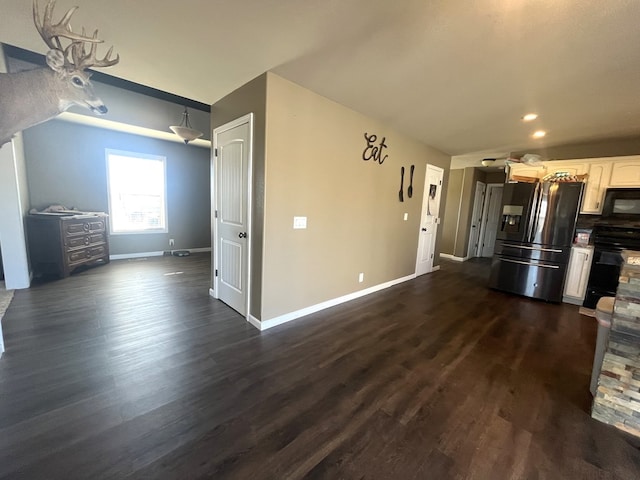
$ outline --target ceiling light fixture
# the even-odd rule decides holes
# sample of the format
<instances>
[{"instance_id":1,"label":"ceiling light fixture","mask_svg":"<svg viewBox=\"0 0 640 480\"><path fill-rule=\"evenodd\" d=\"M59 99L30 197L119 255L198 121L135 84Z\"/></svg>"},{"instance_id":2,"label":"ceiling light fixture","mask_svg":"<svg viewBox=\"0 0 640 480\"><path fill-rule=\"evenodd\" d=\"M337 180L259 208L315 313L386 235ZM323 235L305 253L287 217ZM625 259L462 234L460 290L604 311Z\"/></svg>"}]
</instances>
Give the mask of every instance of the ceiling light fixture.
<instances>
[{"instance_id":1,"label":"ceiling light fixture","mask_svg":"<svg viewBox=\"0 0 640 480\"><path fill-rule=\"evenodd\" d=\"M481 165L485 167L491 167L495 165L496 158L486 158L481 161Z\"/></svg>"},{"instance_id":2,"label":"ceiling light fixture","mask_svg":"<svg viewBox=\"0 0 640 480\"><path fill-rule=\"evenodd\" d=\"M192 141L204 135L199 131L192 128L189 120L189 116L186 105L185 107L181 124L178 126L170 126L169 128L179 137L187 144Z\"/></svg>"},{"instance_id":3,"label":"ceiling light fixture","mask_svg":"<svg viewBox=\"0 0 640 480\"><path fill-rule=\"evenodd\" d=\"M522 117L522 120L525 122L529 122L534 120L538 118L538 115L534 113L528 113Z\"/></svg>"},{"instance_id":4,"label":"ceiling light fixture","mask_svg":"<svg viewBox=\"0 0 640 480\"><path fill-rule=\"evenodd\" d=\"M532 135L533 138L538 138L536 139L542 138L546 136L546 131L541 130L534 132Z\"/></svg>"}]
</instances>

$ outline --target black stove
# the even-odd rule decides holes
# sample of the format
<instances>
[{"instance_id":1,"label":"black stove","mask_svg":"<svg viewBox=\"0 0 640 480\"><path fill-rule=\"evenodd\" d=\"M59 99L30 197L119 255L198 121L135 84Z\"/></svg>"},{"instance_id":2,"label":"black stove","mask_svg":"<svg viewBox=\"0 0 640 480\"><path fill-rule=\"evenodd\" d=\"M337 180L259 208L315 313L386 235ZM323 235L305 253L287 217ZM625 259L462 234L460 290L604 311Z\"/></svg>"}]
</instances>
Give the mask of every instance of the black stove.
<instances>
[{"instance_id":1,"label":"black stove","mask_svg":"<svg viewBox=\"0 0 640 480\"><path fill-rule=\"evenodd\" d=\"M640 224L625 224L599 223L594 226L594 256L590 272L586 294L583 306L594 310L599 299L604 296L615 296L621 267L623 263L621 252L625 250L635 250L640 251Z\"/></svg>"}]
</instances>

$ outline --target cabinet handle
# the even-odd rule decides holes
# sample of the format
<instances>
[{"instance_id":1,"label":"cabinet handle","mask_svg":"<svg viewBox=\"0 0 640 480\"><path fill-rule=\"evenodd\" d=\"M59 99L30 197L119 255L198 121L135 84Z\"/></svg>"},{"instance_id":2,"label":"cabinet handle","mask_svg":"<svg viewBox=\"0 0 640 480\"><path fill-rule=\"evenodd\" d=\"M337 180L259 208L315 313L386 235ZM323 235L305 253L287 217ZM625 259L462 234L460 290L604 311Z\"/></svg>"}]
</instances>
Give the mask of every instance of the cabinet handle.
<instances>
[{"instance_id":1,"label":"cabinet handle","mask_svg":"<svg viewBox=\"0 0 640 480\"><path fill-rule=\"evenodd\" d=\"M600 202L598 202L600 201L596 202L596 209L598 209L600 205Z\"/></svg>"}]
</instances>

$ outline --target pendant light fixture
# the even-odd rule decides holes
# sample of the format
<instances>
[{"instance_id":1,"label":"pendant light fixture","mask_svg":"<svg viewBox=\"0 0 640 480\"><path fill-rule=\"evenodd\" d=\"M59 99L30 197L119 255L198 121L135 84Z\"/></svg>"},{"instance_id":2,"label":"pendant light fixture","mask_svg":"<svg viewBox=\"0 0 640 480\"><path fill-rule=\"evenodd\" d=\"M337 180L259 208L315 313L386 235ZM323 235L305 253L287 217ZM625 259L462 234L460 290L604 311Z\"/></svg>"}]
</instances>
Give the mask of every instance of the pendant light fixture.
<instances>
[{"instance_id":1,"label":"pendant light fixture","mask_svg":"<svg viewBox=\"0 0 640 480\"><path fill-rule=\"evenodd\" d=\"M179 126L170 126L169 128L179 137L187 144L192 141L204 135L199 131L192 128L189 119L189 114L185 105L182 121Z\"/></svg>"}]
</instances>

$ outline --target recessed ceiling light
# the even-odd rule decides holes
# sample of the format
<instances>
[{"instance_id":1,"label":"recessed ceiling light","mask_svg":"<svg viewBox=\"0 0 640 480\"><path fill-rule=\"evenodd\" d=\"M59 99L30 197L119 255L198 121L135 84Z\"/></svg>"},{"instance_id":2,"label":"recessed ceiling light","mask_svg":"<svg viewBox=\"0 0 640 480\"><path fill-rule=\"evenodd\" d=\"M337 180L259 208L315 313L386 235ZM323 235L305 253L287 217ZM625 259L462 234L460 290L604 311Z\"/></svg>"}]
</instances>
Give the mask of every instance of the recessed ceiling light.
<instances>
[{"instance_id":1,"label":"recessed ceiling light","mask_svg":"<svg viewBox=\"0 0 640 480\"><path fill-rule=\"evenodd\" d=\"M542 138L546 135L546 131L541 130L534 132L532 135L533 138Z\"/></svg>"},{"instance_id":2,"label":"recessed ceiling light","mask_svg":"<svg viewBox=\"0 0 640 480\"><path fill-rule=\"evenodd\" d=\"M534 113L529 113L525 115L522 118L523 121L528 122L532 121L538 118L538 115Z\"/></svg>"}]
</instances>

